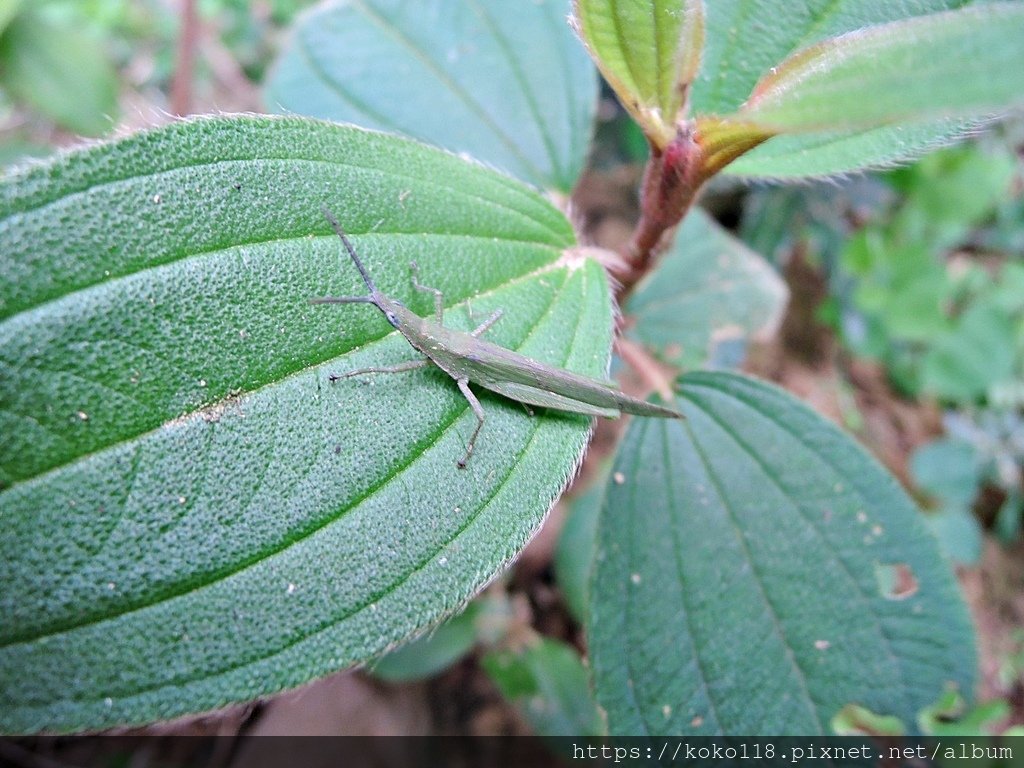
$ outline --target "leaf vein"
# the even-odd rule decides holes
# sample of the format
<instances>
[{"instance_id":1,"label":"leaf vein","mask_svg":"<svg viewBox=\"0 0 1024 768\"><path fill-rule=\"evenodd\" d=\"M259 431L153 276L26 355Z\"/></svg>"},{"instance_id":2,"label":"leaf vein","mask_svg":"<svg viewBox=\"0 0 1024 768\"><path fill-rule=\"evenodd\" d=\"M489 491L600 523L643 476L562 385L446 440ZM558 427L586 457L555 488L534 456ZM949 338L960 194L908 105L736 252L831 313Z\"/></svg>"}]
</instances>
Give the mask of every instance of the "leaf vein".
<instances>
[{"instance_id":1,"label":"leaf vein","mask_svg":"<svg viewBox=\"0 0 1024 768\"><path fill-rule=\"evenodd\" d=\"M709 408L702 408L703 412L709 416L758 466L771 483L785 496L789 499L802 518L815 533L822 542L827 541L813 518L808 518L789 492L773 474L756 451L728 424ZM892 641L885 624L871 608L871 604L848 565L843 559L835 557L832 562L841 569L864 608L878 619L877 628L886 646L888 659L897 669L901 669L898 658L892 647ZM704 389L715 395L724 395L733 398L771 422L800 443L806 445L798 434L785 424L757 406L756 402L743 397L734 392L725 393L713 387L692 382L687 382L687 390ZM838 477L845 477L838 467L816 451L810 451L813 458L826 466ZM865 506L871 506L870 501L857 491ZM701 401L688 392L687 397L696 402ZM834 552L829 546L826 551Z\"/></svg>"},{"instance_id":2,"label":"leaf vein","mask_svg":"<svg viewBox=\"0 0 1024 768\"><path fill-rule=\"evenodd\" d=\"M782 643L785 655L789 662L810 707L810 712L819 733L826 733L809 686L806 674L795 655L780 617L765 587L763 574L760 573L747 543L739 533L743 528L729 500L724 487L711 462L693 431L692 425L687 422L682 425L690 435L690 440L724 509L730 518L738 547L742 550L750 567L753 580L771 619L774 631ZM720 421L706 409L702 409L715 423L722 426ZM733 437L732 433L723 427L729 436ZM746 447L739 443L740 447Z\"/></svg>"}]
</instances>

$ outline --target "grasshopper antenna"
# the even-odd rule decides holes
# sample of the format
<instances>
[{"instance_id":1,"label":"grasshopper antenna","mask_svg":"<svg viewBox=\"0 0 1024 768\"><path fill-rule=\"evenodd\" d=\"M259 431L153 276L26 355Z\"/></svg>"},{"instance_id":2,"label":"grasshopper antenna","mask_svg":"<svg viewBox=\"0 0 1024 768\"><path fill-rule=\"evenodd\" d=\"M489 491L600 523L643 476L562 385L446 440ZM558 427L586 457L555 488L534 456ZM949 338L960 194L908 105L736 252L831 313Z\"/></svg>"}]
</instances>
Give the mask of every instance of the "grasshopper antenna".
<instances>
[{"instance_id":1,"label":"grasshopper antenna","mask_svg":"<svg viewBox=\"0 0 1024 768\"><path fill-rule=\"evenodd\" d=\"M321 210L343 242L351 258L370 292L368 296L321 297L309 299L309 304L332 304L365 303L372 304L380 308L379 295L376 287L359 258L355 250L338 221L324 205Z\"/></svg>"},{"instance_id":2,"label":"grasshopper antenna","mask_svg":"<svg viewBox=\"0 0 1024 768\"><path fill-rule=\"evenodd\" d=\"M321 210L332 226L335 232L341 239L352 260L360 273L371 295L368 299L378 294L376 287L359 258L355 250L338 221L328 209L326 206L321 206ZM376 303L372 301L367 303Z\"/></svg>"}]
</instances>

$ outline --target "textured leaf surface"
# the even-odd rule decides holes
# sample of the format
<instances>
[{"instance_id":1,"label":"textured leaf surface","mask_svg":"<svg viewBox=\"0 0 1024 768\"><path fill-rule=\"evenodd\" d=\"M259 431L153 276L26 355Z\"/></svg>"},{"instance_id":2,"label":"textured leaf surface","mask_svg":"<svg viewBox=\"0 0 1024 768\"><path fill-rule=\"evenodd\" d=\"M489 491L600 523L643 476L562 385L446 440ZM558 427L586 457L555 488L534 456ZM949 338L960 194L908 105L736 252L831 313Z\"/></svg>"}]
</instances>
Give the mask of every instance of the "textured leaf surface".
<instances>
[{"instance_id":1,"label":"textured leaf surface","mask_svg":"<svg viewBox=\"0 0 1024 768\"><path fill-rule=\"evenodd\" d=\"M526 544L582 452L589 421L570 415L528 415L520 405L481 393L487 421L467 471L455 469L475 421L453 383L437 370L329 382L330 373L409 360L415 354L375 309L365 306L308 306L309 296L365 291L318 207L327 203L344 223L381 289L427 315L432 298L412 290L408 264L416 259L425 282L444 290L450 325L468 327L467 302L478 316L500 306L506 312L488 338L540 359L595 376L606 370L612 328L608 290L601 268L589 261L558 262L574 237L563 215L523 185L445 153L394 137L297 118L229 118L188 122L81 151L8 176L0 184L0 433L0 582L0 730L73 729L169 717L284 688L373 656L458 608Z\"/></svg>"},{"instance_id":2,"label":"textured leaf surface","mask_svg":"<svg viewBox=\"0 0 1024 768\"><path fill-rule=\"evenodd\" d=\"M761 80L738 115L760 126L783 132L837 130L853 127L872 127L904 121L960 115L989 115L1003 110L1024 98L1024 4L997 3L891 23L840 36L797 52Z\"/></svg>"},{"instance_id":3,"label":"textured leaf surface","mask_svg":"<svg viewBox=\"0 0 1024 768\"><path fill-rule=\"evenodd\" d=\"M112 127L117 108L117 79L101 45L65 22L54 21L42 13L26 10L14 16L0 38L0 86L62 126L81 134L91 136L100 135Z\"/></svg>"},{"instance_id":4,"label":"textured leaf surface","mask_svg":"<svg viewBox=\"0 0 1024 768\"><path fill-rule=\"evenodd\" d=\"M672 137L684 95L697 73L704 40L703 3L698 0L576 0L574 4L576 25L581 37L590 49L597 64L625 107L661 147Z\"/></svg>"},{"instance_id":5,"label":"textured leaf surface","mask_svg":"<svg viewBox=\"0 0 1024 768\"><path fill-rule=\"evenodd\" d=\"M407 2L403 0L352 0L321 5L301 17L271 79L265 100L271 109L346 122L407 135L458 152L463 152L542 188L572 190L585 162L597 96L596 72L566 23L567 6L560 0L533 0L524 3L501 0L435 0L431 2Z\"/></svg>"},{"instance_id":6,"label":"textured leaf surface","mask_svg":"<svg viewBox=\"0 0 1024 768\"><path fill-rule=\"evenodd\" d=\"M725 343L743 343L752 338L769 336L779 324L788 296L786 286L768 262L726 231L701 209L693 209L678 232L672 247L655 270L637 288L626 304L625 313L633 322L627 333L670 362L690 367L701 365L716 357L716 348Z\"/></svg>"},{"instance_id":7,"label":"textured leaf surface","mask_svg":"<svg viewBox=\"0 0 1024 768\"><path fill-rule=\"evenodd\" d=\"M693 87L692 100L694 113L725 115L735 111L747 100L758 81L793 52L829 37L874 25L972 4L953 0L756 0L717 0L706 4L706 40L700 74ZM862 132L779 137L766 142L728 167L727 172L741 175L779 177L819 176L892 163L921 153L959 133L963 126L942 121L937 123L867 130Z\"/></svg>"},{"instance_id":8,"label":"textured leaf surface","mask_svg":"<svg viewBox=\"0 0 1024 768\"><path fill-rule=\"evenodd\" d=\"M610 485L599 528L589 636L597 693L613 734L824 734L831 719L852 702L913 724L917 711L935 700L950 680L971 696L975 666L971 626L953 578L909 498L883 469L839 430L778 389L731 373L696 373L683 377L678 403L687 421L633 420L615 465L627 482ZM887 593L880 584L893 575L901 589Z\"/></svg>"}]
</instances>

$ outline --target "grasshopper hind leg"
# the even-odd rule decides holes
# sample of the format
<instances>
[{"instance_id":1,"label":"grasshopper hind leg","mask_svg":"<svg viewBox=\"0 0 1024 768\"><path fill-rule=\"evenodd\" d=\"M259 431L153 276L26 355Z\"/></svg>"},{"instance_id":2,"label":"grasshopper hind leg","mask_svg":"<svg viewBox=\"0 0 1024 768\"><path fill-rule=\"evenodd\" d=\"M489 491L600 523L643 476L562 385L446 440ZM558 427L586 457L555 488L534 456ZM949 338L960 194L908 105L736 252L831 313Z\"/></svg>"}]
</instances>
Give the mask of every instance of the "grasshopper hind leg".
<instances>
[{"instance_id":1,"label":"grasshopper hind leg","mask_svg":"<svg viewBox=\"0 0 1024 768\"><path fill-rule=\"evenodd\" d=\"M477 437L484 423L484 413L481 404L469 387L468 379L462 378L457 380L457 385L469 403L477 419L477 424L468 443L466 451L463 457L457 461L457 466L461 469L465 469L469 458L473 451Z\"/></svg>"},{"instance_id":2,"label":"grasshopper hind leg","mask_svg":"<svg viewBox=\"0 0 1024 768\"><path fill-rule=\"evenodd\" d=\"M388 367L372 367L357 369L340 374L330 374L328 378L332 383L344 379L360 375L372 373L396 373L417 370L430 365L430 361L425 359L418 359Z\"/></svg>"}]
</instances>

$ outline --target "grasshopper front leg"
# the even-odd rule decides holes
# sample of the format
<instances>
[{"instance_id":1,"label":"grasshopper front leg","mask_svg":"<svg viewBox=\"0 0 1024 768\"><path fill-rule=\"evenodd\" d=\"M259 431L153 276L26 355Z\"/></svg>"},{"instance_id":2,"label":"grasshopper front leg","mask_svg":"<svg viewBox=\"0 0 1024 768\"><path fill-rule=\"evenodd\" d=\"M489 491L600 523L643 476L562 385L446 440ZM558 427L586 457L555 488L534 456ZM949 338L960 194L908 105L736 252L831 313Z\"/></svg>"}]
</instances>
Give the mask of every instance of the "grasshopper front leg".
<instances>
[{"instance_id":1,"label":"grasshopper front leg","mask_svg":"<svg viewBox=\"0 0 1024 768\"><path fill-rule=\"evenodd\" d=\"M503 309L498 309L474 330L469 334L475 338L478 338L490 328L503 316Z\"/></svg>"},{"instance_id":2,"label":"grasshopper front leg","mask_svg":"<svg viewBox=\"0 0 1024 768\"><path fill-rule=\"evenodd\" d=\"M419 281L419 270L417 262L413 261L410 265L413 286L418 291L431 293L434 295L435 313L436 322L443 325L443 294L439 289L423 285Z\"/></svg>"}]
</instances>

